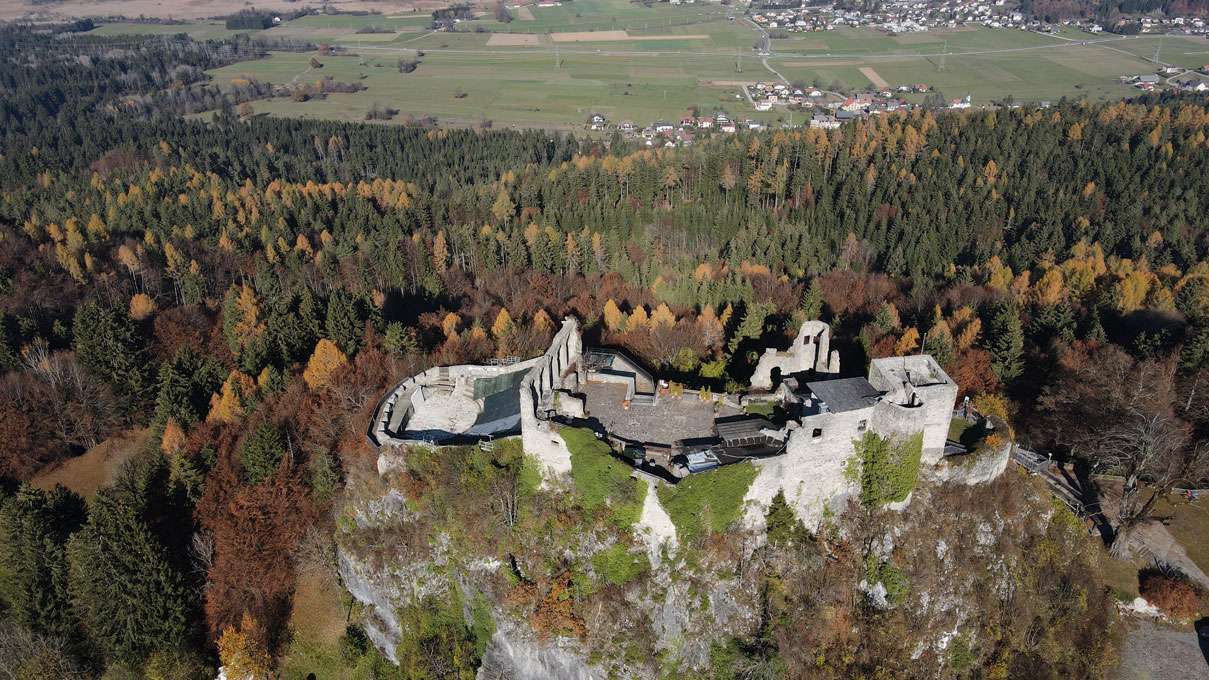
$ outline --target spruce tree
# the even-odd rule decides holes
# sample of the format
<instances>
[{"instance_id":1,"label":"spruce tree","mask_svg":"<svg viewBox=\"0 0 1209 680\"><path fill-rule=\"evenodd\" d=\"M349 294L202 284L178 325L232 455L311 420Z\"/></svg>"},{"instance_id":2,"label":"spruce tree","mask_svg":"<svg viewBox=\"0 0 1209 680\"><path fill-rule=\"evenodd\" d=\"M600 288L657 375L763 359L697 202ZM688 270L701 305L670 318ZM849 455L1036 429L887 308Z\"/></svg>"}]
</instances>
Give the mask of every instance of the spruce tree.
<instances>
[{"instance_id":1,"label":"spruce tree","mask_svg":"<svg viewBox=\"0 0 1209 680\"><path fill-rule=\"evenodd\" d=\"M202 357L188 347L181 347L173 357L160 366L156 402L156 418L165 422L170 418L175 419L178 424L186 428L203 419L208 411L210 397L222 384L224 377L221 369L217 364Z\"/></svg>"},{"instance_id":2,"label":"spruce tree","mask_svg":"<svg viewBox=\"0 0 1209 680\"><path fill-rule=\"evenodd\" d=\"M804 320L818 320L822 318L823 306L824 305L821 287L817 277L812 279L810 284L803 293L801 304L801 313Z\"/></svg>"},{"instance_id":3,"label":"spruce tree","mask_svg":"<svg viewBox=\"0 0 1209 680\"><path fill-rule=\"evenodd\" d=\"M172 560L171 551L154 529L170 520L164 515L171 503L162 493L166 484L162 457L128 467L115 485L100 491L92 503L88 522L68 541L69 588L74 608L88 633L106 659L138 664L154 651L179 648L185 642L194 608L184 577Z\"/></svg>"},{"instance_id":4,"label":"spruce tree","mask_svg":"<svg viewBox=\"0 0 1209 680\"><path fill-rule=\"evenodd\" d=\"M779 546L796 544L808 539L809 535L805 527L788 504L782 490L778 490L772 500L766 513L766 531L769 545Z\"/></svg>"},{"instance_id":5,"label":"spruce tree","mask_svg":"<svg viewBox=\"0 0 1209 680\"><path fill-rule=\"evenodd\" d=\"M992 355L992 368L1001 383L1007 384L1019 377L1023 371L1024 334L1017 306L1009 302L1002 302L996 309L990 327L989 349Z\"/></svg>"},{"instance_id":6,"label":"spruce tree","mask_svg":"<svg viewBox=\"0 0 1209 680\"><path fill-rule=\"evenodd\" d=\"M359 315L355 301L350 297L341 291L335 291L329 298L326 312L325 327L326 337L337 344L346 355L351 357L358 350L362 334Z\"/></svg>"},{"instance_id":7,"label":"spruce tree","mask_svg":"<svg viewBox=\"0 0 1209 680\"><path fill-rule=\"evenodd\" d=\"M114 387L117 392L128 399L132 408L145 397L147 382L144 374L145 358L134 323L124 309L104 307L94 301L86 301L77 309L73 324L74 349L78 358L84 366Z\"/></svg>"},{"instance_id":8,"label":"spruce tree","mask_svg":"<svg viewBox=\"0 0 1209 680\"><path fill-rule=\"evenodd\" d=\"M285 449L285 441L280 431L271 424L263 423L248 436L239 452L245 479L249 484L256 485L271 477L277 470Z\"/></svg>"},{"instance_id":9,"label":"spruce tree","mask_svg":"<svg viewBox=\"0 0 1209 680\"><path fill-rule=\"evenodd\" d=\"M68 566L65 547L69 536L84 523L86 512L83 499L60 485L49 493L24 484L14 496L0 506L0 602L9 615L34 632L52 635L68 640L78 637L78 624L72 611L68 588Z\"/></svg>"}]
</instances>

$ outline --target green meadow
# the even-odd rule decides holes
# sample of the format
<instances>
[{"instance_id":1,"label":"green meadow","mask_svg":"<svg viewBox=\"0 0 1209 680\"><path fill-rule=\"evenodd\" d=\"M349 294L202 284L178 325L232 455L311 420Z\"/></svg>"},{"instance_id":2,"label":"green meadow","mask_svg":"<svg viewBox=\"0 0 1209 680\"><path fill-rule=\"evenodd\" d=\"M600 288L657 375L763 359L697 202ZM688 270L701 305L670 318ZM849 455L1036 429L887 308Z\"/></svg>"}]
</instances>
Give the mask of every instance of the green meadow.
<instances>
[{"instance_id":1,"label":"green meadow","mask_svg":"<svg viewBox=\"0 0 1209 680\"><path fill-rule=\"evenodd\" d=\"M645 124L661 119L676 119L693 106L707 111L722 107L736 115L773 123L790 118L786 111L756 112L740 95L740 84L775 79L752 51L759 34L729 7L708 4L646 6L626 0L576 0L557 6L513 10L514 21L501 24L492 13L480 12L453 32L431 32L431 13L306 16L258 33L345 47L348 55L321 57L322 69L310 67L311 54L281 53L215 70L211 74L220 87L239 77L286 84L329 76L339 81L363 83L367 90L299 103L283 99L254 102L258 114L361 121L373 104L399 109L397 120L430 115L449 125L476 125L488 119L498 126L580 128L591 112ZM953 98L972 95L975 106L1012 97L1018 101L1056 101L1062 97L1119 98L1137 92L1119 77L1156 71L1151 59L1158 45L1164 62L1193 68L1209 63L1209 39L1180 37L1092 35L1064 27L1056 36L1011 29L962 27L895 36L869 29L844 28L774 39L768 65L793 83L862 90L882 81L891 86L925 83ZM221 23L197 22L177 25L105 24L95 30L100 34L187 32L201 39L231 35ZM421 61L417 71L403 75L396 66L400 59Z\"/></svg>"}]
</instances>

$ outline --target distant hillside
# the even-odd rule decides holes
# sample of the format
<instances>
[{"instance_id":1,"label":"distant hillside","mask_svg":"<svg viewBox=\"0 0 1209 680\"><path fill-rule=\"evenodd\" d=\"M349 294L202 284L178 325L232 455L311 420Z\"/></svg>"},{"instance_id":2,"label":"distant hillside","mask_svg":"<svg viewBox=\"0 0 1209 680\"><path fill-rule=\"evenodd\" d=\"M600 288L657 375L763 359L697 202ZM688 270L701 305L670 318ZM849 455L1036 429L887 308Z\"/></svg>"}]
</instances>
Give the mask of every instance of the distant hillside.
<instances>
[{"instance_id":1,"label":"distant hillside","mask_svg":"<svg viewBox=\"0 0 1209 680\"><path fill-rule=\"evenodd\" d=\"M1209 16L1209 0L1022 0L1021 10L1026 13L1048 21L1055 21L1072 18L1091 18L1110 19L1126 15L1157 14L1172 16Z\"/></svg>"}]
</instances>

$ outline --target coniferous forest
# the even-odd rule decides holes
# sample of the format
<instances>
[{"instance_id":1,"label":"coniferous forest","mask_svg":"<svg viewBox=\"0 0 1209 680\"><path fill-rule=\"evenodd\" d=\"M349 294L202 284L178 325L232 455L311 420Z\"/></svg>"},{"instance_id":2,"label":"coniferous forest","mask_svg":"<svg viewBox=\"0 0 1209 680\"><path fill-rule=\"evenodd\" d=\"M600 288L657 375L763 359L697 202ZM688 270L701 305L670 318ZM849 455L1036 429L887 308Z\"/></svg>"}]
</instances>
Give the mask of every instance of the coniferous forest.
<instances>
[{"instance_id":1,"label":"coniferous forest","mask_svg":"<svg viewBox=\"0 0 1209 680\"><path fill-rule=\"evenodd\" d=\"M0 667L0 678L213 678L219 663L257 677L468 678L485 663L488 639L520 621L539 639L569 638L617 677L823 677L1100 678L1115 671L1123 635L1115 603L1127 598L1106 568L1113 545L1013 469L989 491L942 489L898 519L857 507L830 531L809 530L774 502L765 541L708 524L688 541L680 591L608 549L588 558L564 548L585 533L624 547L635 539L608 506L539 489L521 454L456 451L445 466L419 455L402 488L411 523L391 539L358 534L357 541L405 546L418 564L436 552L488 556L504 566L472 588L448 566L453 595L419 600L405 612L394 664L358 628L351 598L338 599L331 646L308 642L300 613L319 580L340 583L335 546L366 523L346 509L380 482L364 431L376 402L398 379L428 367L542 353L564 315L578 317L591 343L620 347L682 385L739 392L753 373L756 347L787 346L803 319L822 318L855 375L874 357L930 352L980 410L1009 422L1014 440L1087 469L1127 476L1153 488L1205 485L1209 400L1209 99L1191 96L962 112L916 111L864 119L835 130L795 129L706 137L690 148L649 150L621 138L591 139L540 131L488 131L295 120L242 115L238 105L256 91L219 91L204 71L267 51L264 42L81 36L81 25L0 28ZM657 586L704 611L723 607L704 573L742 581L754 615L671 651L658 647L634 591ZM102 447L133 438L137 451L88 488L39 481ZM1155 428L1151 459L1122 457L1118 441L1141 426ZM1120 506L1122 535L1158 511L1144 493ZM857 586L864 579L888 584L890 607L871 607ZM891 558L872 550L885 522L903 523ZM915 547L940 535L960 564ZM493 500L504 487L511 502L504 522ZM1209 605L1192 587L1192 612Z\"/></svg>"}]
</instances>

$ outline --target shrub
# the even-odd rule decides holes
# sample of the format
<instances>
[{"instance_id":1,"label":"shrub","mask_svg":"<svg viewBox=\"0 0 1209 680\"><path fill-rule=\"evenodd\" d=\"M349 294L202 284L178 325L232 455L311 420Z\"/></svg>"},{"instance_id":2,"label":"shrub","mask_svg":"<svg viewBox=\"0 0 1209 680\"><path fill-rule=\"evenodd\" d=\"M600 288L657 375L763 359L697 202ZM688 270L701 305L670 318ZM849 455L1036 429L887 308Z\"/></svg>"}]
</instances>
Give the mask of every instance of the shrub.
<instances>
[{"instance_id":1,"label":"shrub","mask_svg":"<svg viewBox=\"0 0 1209 680\"><path fill-rule=\"evenodd\" d=\"M884 438L870 431L854 442L855 462L859 464L859 480L861 488L861 503L867 507L874 507L904 501L915 487L922 451L922 432L903 439ZM849 474L856 472L857 466L849 465Z\"/></svg>"},{"instance_id":2,"label":"shrub","mask_svg":"<svg viewBox=\"0 0 1209 680\"><path fill-rule=\"evenodd\" d=\"M687 543L706 533L723 531L740 516L744 496L758 472L754 466L747 463L737 463L703 473L692 474L671 487L665 486L658 489L658 496L677 529L680 539Z\"/></svg>"},{"instance_id":3,"label":"shrub","mask_svg":"<svg viewBox=\"0 0 1209 680\"><path fill-rule=\"evenodd\" d=\"M616 544L592 556L592 560L594 568L600 578L611 585L622 586L644 575L649 568L649 564L645 555L630 553L625 545Z\"/></svg>"},{"instance_id":4,"label":"shrub","mask_svg":"<svg viewBox=\"0 0 1209 680\"><path fill-rule=\"evenodd\" d=\"M1191 620L1198 615L1200 608L1199 596L1194 586L1181 577L1159 572L1144 572L1140 577L1139 592L1146 600L1172 619L1183 621Z\"/></svg>"},{"instance_id":5,"label":"shrub","mask_svg":"<svg viewBox=\"0 0 1209 680\"><path fill-rule=\"evenodd\" d=\"M612 456L609 446L597 438L591 430L580 428L564 428L561 434L571 453L572 476L580 503L585 510L593 513L608 507L612 522L624 530L630 527L639 519L647 487L645 482L630 477L630 468Z\"/></svg>"}]
</instances>

